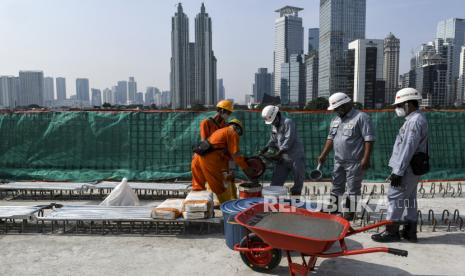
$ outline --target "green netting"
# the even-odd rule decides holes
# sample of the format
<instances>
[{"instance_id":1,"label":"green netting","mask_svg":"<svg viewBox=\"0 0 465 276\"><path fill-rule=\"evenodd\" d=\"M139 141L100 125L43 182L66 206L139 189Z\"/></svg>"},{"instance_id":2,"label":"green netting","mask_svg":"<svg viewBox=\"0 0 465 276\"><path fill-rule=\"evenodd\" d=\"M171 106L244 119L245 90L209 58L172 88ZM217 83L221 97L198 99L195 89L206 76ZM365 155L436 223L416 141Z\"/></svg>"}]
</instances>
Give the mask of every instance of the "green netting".
<instances>
[{"instance_id":1,"label":"green netting","mask_svg":"<svg viewBox=\"0 0 465 276\"><path fill-rule=\"evenodd\" d=\"M191 146L198 140L199 135L198 124L202 120L213 113L179 112L50 112L48 113L26 113L0 114L0 177L19 180L92 181L106 179L119 179L123 177L133 180L147 180L190 179ZM432 170L424 179L465 179L465 112L427 112L430 131L430 150ZM372 159L372 166L365 176L366 180L383 181L390 172L387 165L394 140L402 120L395 117L392 112L372 112L371 116L375 125L377 138ZM323 113L297 113L286 114L295 120L300 136L304 143L308 174L315 165L315 160L321 149L327 135L331 114ZM252 155L268 141L270 129L262 121L258 112L237 111L233 114L245 123L245 132L241 140L241 149L247 155ZM329 178L333 159L329 158L323 169L325 176ZM272 172L268 171L264 178L269 179Z\"/></svg>"}]
</instances>

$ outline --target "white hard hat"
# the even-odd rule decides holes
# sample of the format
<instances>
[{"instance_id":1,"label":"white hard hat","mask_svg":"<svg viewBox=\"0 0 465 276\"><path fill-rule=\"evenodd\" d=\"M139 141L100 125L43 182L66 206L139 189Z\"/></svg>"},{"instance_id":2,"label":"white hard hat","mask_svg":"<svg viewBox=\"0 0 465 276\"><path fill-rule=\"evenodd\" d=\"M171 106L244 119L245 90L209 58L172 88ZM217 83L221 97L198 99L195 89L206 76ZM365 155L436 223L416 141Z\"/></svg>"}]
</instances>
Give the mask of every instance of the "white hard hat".
<instances>
[{"instance_id":1,"label":"white hard hat","mask_svg":"<svg viewBox=\"0 0 465 276\"><path fill-rule=\"evenodd\" d=\"M262 117L265 121L265 124L272 124L277 115L279 111L279 106L269 105L262 110Z\"/></svg>"},{"instance_id":2,"label":"white hard hat","mask_svg":"<svg viewBox=\"0 0 465 276\"><path fill-rule=\"evenodd\" d=\"M407 101L414 100L418 100L416 101L422 100L422 96L421 95L416 89L412 88L403 88L397 92L395 98L395 102L392 104L395 105L406 102Z\"/></svg>"},{"instance_id":3,"label":"white hard hat","mask_svg":"<svg viewBox=\"0 0 465 276\"><path fill-rule=\"evenodd\" d=\"M342 105L351 101L350 97L344 93L340 92L336 92L329 97L329 105L328 110L333 110Z\"/></svg>"}]
</instances>

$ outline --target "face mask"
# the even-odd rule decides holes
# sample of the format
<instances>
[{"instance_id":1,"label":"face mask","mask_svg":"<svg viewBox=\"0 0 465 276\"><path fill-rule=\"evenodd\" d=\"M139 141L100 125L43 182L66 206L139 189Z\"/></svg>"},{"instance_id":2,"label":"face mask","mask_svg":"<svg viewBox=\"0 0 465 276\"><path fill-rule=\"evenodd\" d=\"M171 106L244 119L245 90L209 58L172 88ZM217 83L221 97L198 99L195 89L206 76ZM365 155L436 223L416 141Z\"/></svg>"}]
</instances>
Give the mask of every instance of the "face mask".
<instances>
[{"instance_id":1,"label":"face mask","mask_svg":"<svg viewBox=\"0 0 465 276\"><path fill-rule=\"evenodd\" d=\"M400 117L404 117L406 116L406 112L404 108L402 107L396 107L395 110L397 116Z\"/></svg>"},{"instance_id":2,"label":"face mask","mask_svg":"<svg viewBox=\"0 0 465 276\"><path fill-rule=\"evenodd\" d=\"M336 111L337 115L341 118L344 117L345 113L343 110L338 110Z\"/></svg>"}]
</instances>

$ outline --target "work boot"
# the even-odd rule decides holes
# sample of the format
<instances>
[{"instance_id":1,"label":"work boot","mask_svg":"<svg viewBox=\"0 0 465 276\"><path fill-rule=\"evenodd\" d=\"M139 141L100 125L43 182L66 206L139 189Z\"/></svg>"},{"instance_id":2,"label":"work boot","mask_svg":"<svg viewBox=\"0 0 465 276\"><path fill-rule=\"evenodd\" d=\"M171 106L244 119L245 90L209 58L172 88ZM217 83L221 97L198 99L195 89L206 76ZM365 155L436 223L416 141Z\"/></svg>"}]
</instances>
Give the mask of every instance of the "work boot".
<instances>
[{"instance_id":1,"label":"work boot","mask_svg":"<svg viewBox=\"0 0 465 276\"><path fill-rule=\"evenodd\" d=\"M395 223L393 224L386 225L386 228L384 232L377 234L375 234L371 236L372 240L376 241L377 242L396 242L400 241L399 224Z\"/></svg>"},{"instance_id":2,"label":"work boot","mask_svg":"<svg viewBox=\"0 0 465 276\"><path fill-rule=\"evenodd\" d=\"M401 232L401 237L411 242L415 242L414 243L418 241L417 236L417 223L415 222L407 222L406 225L405 223Z\"/></svg>"}]
</instances>

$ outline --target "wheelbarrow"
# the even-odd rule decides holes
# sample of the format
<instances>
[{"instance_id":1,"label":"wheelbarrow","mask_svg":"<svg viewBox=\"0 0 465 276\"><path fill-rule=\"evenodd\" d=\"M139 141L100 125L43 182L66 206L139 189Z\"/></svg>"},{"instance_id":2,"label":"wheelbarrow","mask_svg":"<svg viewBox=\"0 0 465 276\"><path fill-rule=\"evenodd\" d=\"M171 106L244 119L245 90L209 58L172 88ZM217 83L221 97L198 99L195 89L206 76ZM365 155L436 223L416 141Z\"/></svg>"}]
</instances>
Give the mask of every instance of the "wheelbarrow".
<instances>
[{"instance_id":1,"label":"wheelbarrow","mask_svg":"<svg viewBox=\"0 0 465 276\"><path fill-rule=\"evenodd\" d=\"M327 258L382 252L407 257L408 251L385 247L379 247L356 249L348 249L345 241L346 237L385 225L393 223L392 221L383 221L357 229L353 229L348 221L338 216L320 212L314 212L288 205L259 203L237 214L235 218L236 222L246 228L249 232L240 243L234 246L234 250L239 252L244 263L256 272L267 272L279 265L282 255L282 251L286 252L290 275L306 275L314 269L318 257ZM302 263L294 263L291 258L291 252L297 252L301 255ZM340 246L340 250L333 252L328 250L337 241Z\"/></svg>"}]
</instances>

